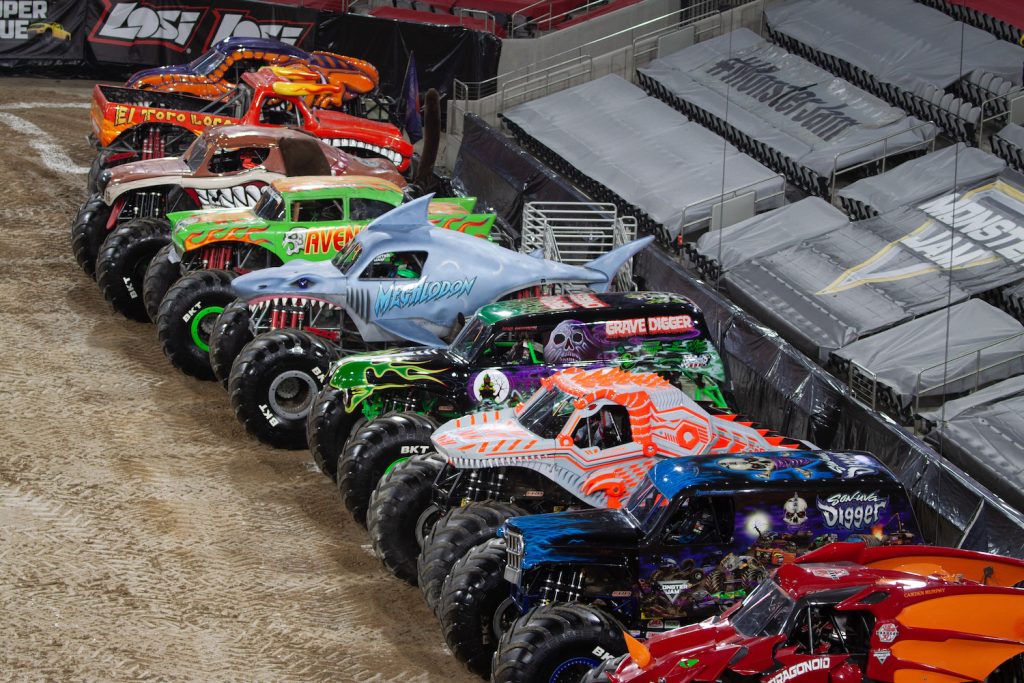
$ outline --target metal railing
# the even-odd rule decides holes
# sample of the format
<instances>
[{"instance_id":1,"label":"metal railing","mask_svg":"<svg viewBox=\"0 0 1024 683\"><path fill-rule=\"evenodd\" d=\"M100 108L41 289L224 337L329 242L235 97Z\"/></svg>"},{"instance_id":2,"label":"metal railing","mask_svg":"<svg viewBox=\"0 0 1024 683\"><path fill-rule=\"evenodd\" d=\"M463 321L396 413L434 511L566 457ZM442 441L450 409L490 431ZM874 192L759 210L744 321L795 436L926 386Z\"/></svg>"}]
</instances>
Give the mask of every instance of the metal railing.
<instances>
[{"instance_id":1,"label":"metal railing","mask_svg":"<svg viewBox=\"0 0 1024 683\"><path fill-rule=\"evenodd\" d=\"M717 192L687 205L683 210L679 225L679 232L674 236L676 246L680 246L681 238L685 239L686 234L703 230L703 223L711 224L711 215L716 204L722 204L731 199L750 193L754 194L755 215L758 212L756 206L777 198L781 198L781 206L786 204L785 190L786 186L786 178L780 174L775 174L774 179L778 182L780 189L766 194L762 192L759 197L756 188L771 182L772 178L763 178L743 186L722 192ZM687 220L687 216L692 211L706 211L708 215Z\"/></svg>"},{"instance_id":2,"label":"metal railing","mask_svg":"<svg viewBox=\"0 0 1024 683\"><path fill-rule=\"evenodd\" d=\"M524 205L522 223L522 251L528 253L540 250L546 258L568 264L581 266L637 238L637 221L631 216L620 216L615 205L606 203L546 202L531 202ZM624 291L634 289L631 262L627 262L618 272L615 283L618 289Z\"/></svg>"},{"instance_id":3,"label":"metal railing","mask_svg":"<svg viewBox=\"0 0 1024 683\"><path fill-rule=\"evenodd\" d=\"M846 380L855 396L873 409L887 412L905 424L909 424L921 411L922 400L943 398L948 393L958 394L973 393L992 381L984 379L983 375L1003 366L1015 363L1024 364L1024 352L1014 354L1010 357L983 363L983 355L1001 345L1024 338L1024 331L977 349L944 360L922 369L916 373L914 387L909 403L904 404L894 388L879 379L877 373L851 360L849 364ZM928 384L926 378L927 373L973 357L975 362L961 371L951 374L944 374L940 382ZM958 383L964 388L949 389Z\"/></svg>"},{"instance_id":4,"label":"metal railing","mask_svg":"<svg viewBox=\"0 0 1024 683\"><path fill-rule=\"evenodd\" d=\"M984 131L989 124L1000 129L1009 122L1022 123L1018 121L1014 121L1012 115L1019 108L1024 109L1024 92L1017 91L1003 95L997 95L985 101L981 106L983 112L978 125L978 135L977 146L981 149L985 136ZM991 114L985 115L988 110Z\"/></svg>"},{"instance_id":5,"label":"metal railing","mask_svg":"<svg viewBox=\"0 0 1024 683\"><path fill-rule=\"evenodd\" d=\"M929 122L922 122L904 131L897 132L864 144L857 147L839 152L834 155L830 180L829 201L835 205L837 188L840 176L852 173L869 166L877 164L879 168L873 175L886 172L890 157L904 155L921 148L926 149L926 153L934 152L937 134L925 139L919 143L891 151L889 149L890 139L906 135L910 135L927 127L935 128L936 124ZM866 149L882 143L882 154L852 165L843 167L840 171L840 158L860 153Z\"/></svg>"},{"instance_id":6,"label":"metal railing","mask_svg":"<svg viewBox=\"0 0 1024 683\"><path fill-rule=\"evenodd\" d=\"M496 33L497 23L496 17L491 13L486 11L457 7L453 10L455 15L460 19L460 26L463 26L463 18L476 18L481 19L484 23L483 31L491 33Z\"/></svg>"},{"instance_id":7,"label":"metal railing","mask_svg":"<svg viewBox=\"0 0 1024 683\"><path fill-rule=\"evenodd\" d=\"M578 46L543 59L532 65L479 82L463 82L457 79L453 83L452 119L449 123L449 134L460 136L462 119L466 113L482 114L483 108L476 102L497 94L493 109L499 113L509 106L508 102L522 103L548 94L593 79L593 59L620 55L618 67L611 71L629 79L633 78L636 69L654 57L659 38L694 26L697 40L721 30L720 0L701 0L690 7L665 14L610 33ZM608 47L628 38L629 44L620 48ZM695 26L711 18L719 18L705 26ZM751 5L762 4L764 0L755 0Z\"/></svg>"}]
</instances>

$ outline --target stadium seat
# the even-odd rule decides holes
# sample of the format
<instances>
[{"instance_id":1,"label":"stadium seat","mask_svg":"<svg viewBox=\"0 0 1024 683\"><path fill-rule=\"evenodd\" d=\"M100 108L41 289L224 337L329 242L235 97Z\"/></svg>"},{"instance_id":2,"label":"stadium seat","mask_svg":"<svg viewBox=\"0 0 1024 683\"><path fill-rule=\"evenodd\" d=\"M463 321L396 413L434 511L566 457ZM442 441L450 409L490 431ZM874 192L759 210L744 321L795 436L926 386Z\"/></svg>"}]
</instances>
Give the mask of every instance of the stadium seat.
<instances>
[{"instance_id":1,"label":"stadium seat","mask_svg":"<svg viewBox=\"0 0 1024 683\"><path fill-rule=\"evenodd\" d=\"M505 37L505 32L503 27L478 18L465 16L461 17L455 15L428 11L389 7L378 7L370 12L370 15L377 18L437 25L460 26L469 29L484 32L490 32L500 37Z\"/></svg>"}]
</instances>

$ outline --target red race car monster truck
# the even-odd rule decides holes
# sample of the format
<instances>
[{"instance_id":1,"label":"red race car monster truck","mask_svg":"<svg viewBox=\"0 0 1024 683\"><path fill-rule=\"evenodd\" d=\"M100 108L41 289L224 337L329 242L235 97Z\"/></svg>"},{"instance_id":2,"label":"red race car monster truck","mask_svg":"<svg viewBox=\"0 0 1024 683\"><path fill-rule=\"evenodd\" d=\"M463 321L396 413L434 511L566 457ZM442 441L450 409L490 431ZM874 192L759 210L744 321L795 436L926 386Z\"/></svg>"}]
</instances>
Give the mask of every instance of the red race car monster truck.
<instances>
[{"instance_id":1,"label":"red race car monster truck","mask_svg":"<svg viewBox=\"0 0 1024 683\"><path fill-rule=\"evenodd\" d=\"M778 569L777 574L720 617L652 637L644 644L626 636L609 619L585 607L559 606L545 623L534 622L509 631L502 642L502 657L494 680L504 683L526 680L514 674L516 658L525 658L538 649L562 648L568 656L578 642L572 634L580 629L601 632L614 652L626 645L629 655L603 661L606 649L576 648L576 670L590 662L599 666L583 678L584 683L689 683L699 681L748 681L752 683L942 683L963 682L1016 683L1024 679L1024 561L971 551L934 547L866 547L861 544L836 543L824 547Z\"/></svg>"},{"instance_id":2,"label":"red race car monster truck","mask_svg":"<svg viewBox=\"0 0 1024 683\"><path fill-rule=\"evenodd\" d=\"M289 126L304 130L335 146L358 156L386 158L404 172L409 168L413 148L394 125L321 109L311 110L304 99L314 94L337 92L341 86L304 81L296 83L270 67L242 75L245 87L240 87L224 97L212 101L174 93L163 93L100 85L95 86L91 111L93 133L100 151L89 172L89 187L94 192L104 169L130 161L181 154L202 131L213 125L238 124L265 126Z\"/></svg>"}]
</instances>

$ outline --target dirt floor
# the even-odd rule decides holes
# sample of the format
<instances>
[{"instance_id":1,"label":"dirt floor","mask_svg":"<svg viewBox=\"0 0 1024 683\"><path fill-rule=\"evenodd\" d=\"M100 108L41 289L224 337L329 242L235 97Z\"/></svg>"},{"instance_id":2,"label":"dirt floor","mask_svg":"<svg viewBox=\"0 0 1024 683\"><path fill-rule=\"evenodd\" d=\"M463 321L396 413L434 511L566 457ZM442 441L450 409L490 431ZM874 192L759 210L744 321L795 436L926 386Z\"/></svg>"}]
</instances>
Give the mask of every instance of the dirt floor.
<instances>
[{"instance_id":1,"label":"dirt floor","mask_svg":"<svg viewBox=\"0 0 1024 683\"><path fill-rule=\"evenodd\" d=\"M70 221L85 196L85 173L94 153L87 144L89 83L0 79L0 224L0 406L0 680L88 680L403 681L476 681L446 651L438 626L417 591L386 574L371 553L366 533L346 516L332 483L313 469L309 453L272 450L248 438L233 417L223 388L182 376L164 359L153 328L114 316L94 284L74 263L68 239Z\"/></svg>"}]
</instances>

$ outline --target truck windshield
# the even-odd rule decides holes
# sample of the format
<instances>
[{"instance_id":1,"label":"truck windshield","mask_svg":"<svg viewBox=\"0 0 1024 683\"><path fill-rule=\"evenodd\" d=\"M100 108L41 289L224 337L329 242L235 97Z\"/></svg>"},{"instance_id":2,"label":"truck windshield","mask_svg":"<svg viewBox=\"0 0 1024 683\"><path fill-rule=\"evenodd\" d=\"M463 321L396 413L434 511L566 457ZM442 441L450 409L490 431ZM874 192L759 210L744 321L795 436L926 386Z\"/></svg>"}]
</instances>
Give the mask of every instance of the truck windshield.
<instances>
[{"instance_id":1,"label":"truck windshield","mask_svg":"<svg viewBox=\"0 0 1024 683\"><path fill-rule=\"evenodd\" d=\"M197 75L207 75L219 66L226 58L225 54L217 50L212 50L189 63L191 68Z\"/></svg>"},{"instance_id":2,"label":"truck windshield","mask_svg":"<svg viewBox=\"0 0 1024 683\"><path fill-rule=\"evenodd\" d=\"M657 519L658 512L668 504L669 500L657 488L649 478L634 493L627 504L626 510L634 519L640 527L646 530L652 527Z\"/></svg>"},{"instance_id":3,"label":"truck windshield","mask_svg":"<svg viewBox=\"0 0 1024 683\"><path fill-rule=\"evenodd\" d=\"M546 391L544 395L529 403L522 413L518 416L518 420L523 427L542 438L553 439L559 434L574 411L574 397L556 388L552 388Z\"/></svg>"},{"instance_id":4,"label":"truck windshield","mask_svg":"<svg viewBox=\"0 0 1024 683\"><path fill-rule=\"evenodd\" d=\"M730 621L736 631L748 637L774 636L782 633L788 618L795 606L795 601L772 580L761 583L745 600L742 605L731 616Z\"/></svg>"},{"instance_id":5,"label":"truck windshield","mask_svg":"<svg viewBox=\"0 0 1024 683\"><path fill-rule=\"evenodd\" d=\"M490 327L475 316L469 320L450 345L449 352L462 361L467 363L473 360L489 338Z\"/></svg>"},{"instance_id":6,"label":"truck windshield","mask_svg":"<svg viewBox=\"0 0 1024 683\"><path fill-rule=\"evenodd\" d=\"M332 259L332 264L339 270L342 275L346 275L353 265L358 259L362 250L360 243L356 240L352 240L336 255Z\"/></svg>"},{"instance_id":7,"label":"truck windshield","mask_svg":"<svg viewBox=\"0 0 1024 683\"><path fill-rule=\"evenodd\" d=\"M192 143L186 151L184 157L185 162L193 173L199 172L206 157L208 148L208 141L205 136L200 136Z\"/></svg>"},{"instance_id":8,"label":"truck windshield","mask_svg":"<svg viewBox=\"0 0 1024 683\"><path fill-rule=\"evenodd\" d=\"M280 221L284 219L284 203L280 194L271 187L267 187L258 201L253 210L256 215L261 218L268 221Z\"/></svg>"}]
</instances>

